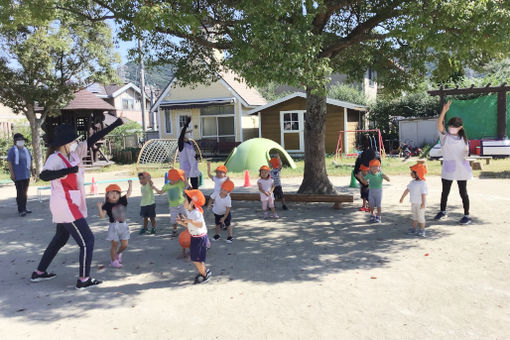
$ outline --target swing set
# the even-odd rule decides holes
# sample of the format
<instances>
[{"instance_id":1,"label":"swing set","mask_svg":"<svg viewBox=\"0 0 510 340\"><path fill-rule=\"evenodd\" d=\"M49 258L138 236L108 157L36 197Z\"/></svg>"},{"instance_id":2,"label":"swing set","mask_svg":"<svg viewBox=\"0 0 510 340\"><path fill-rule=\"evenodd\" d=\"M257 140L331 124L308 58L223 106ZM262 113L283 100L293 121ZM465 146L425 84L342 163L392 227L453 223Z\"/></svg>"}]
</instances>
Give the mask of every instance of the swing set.
<instances>
[{"instance_id":1,"label":"swing set","mask_svg":"<svg viewBox=\"0 0 510 340\"><path fill-rule=\"evenodd\" d=\"M341 159L345 153L345 157L357 157L359 153L347 154L347 145L344 151L344 134L351 133L368 133L368 137L370 142L370 148L377 150L382 157L384 157L385 153L382 137L381 133L379 129L369 129L365 130L343 130L339 131L339 136L336 150L334 160L336 161L339 154Z\"/></svg>"}]
</instances>

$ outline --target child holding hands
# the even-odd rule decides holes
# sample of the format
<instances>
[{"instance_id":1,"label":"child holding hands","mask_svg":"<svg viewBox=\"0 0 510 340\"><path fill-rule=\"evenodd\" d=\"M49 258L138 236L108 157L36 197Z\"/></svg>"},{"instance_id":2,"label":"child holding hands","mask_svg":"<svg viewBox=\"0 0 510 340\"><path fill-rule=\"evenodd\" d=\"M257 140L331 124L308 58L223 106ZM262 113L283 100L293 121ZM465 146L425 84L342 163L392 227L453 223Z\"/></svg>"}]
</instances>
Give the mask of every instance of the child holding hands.
<instances>
[{"instance_id":1,"label":"child holding hands","mask_svg":"<svg viewBox=\"0 0 510 340\"><path fill-rule=\"evenodd\" d=\"M279 217L276 212L274 202L274 197L273 193L274 189L274 184L273 179L269 176L270 170L269 166L263 165L259 170L259 174L260 178L257 182L260 195L260 199L262 203L262 208L264 212L264 219L267 219L269 217L267 211L268 205L271 210L273 214L273 219L278 219Z\"/></svg>"},{"instance_id":2,"label":"child holding hands","mask_svg":"<svg viewBox=\"0 0 510 340\"><path fill-rule=\"evenodd\" d=\"M369 162L370 171L367 175L362 177L363 179L362 183L369 186L369 193L368 198L370 209L370 222L382 223L381 222L382 190L382 185L383 179L389 182L390 180L388 176L382 173L380 166L381 164L379 160L374 159ZM377 215L373 214L377 207Z\"/></svg>"},{"instance_id":3,"label":"child holding hands","mask_svg":"<svg viewBox=\"0 0 510 340\"><path fill-rule=\"evenodd\" d=\"M410 194L410 198L413 224L411 229L410 227L407 234L415 234L422 237L425 237L425 210L427 190L427 186L425 180L425 175L427 172L426 166L420 162L410 167L412 180L408 185L399 202L402 203L407 194ZM420 228L417 232L417 226L419 222Z\"/></svg>"}]
</instances>

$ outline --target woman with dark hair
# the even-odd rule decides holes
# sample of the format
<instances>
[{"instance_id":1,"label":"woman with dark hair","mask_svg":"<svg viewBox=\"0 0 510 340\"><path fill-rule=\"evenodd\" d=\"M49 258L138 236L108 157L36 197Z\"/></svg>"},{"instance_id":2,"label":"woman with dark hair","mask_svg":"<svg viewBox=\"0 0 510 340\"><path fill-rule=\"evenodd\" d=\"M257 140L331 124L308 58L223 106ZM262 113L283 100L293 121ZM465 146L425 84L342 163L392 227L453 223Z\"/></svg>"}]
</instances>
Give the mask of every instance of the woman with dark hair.
<instances>
[{"instance_id":1,"label":"woman with dark hair","mask_svg":"<svg viewBox=\"0 0 510 340\"><path fill-rule=\"evenodd\" d=\"M469 199L467 191L467 180L472 179L472 173L470 165L466 158L469 153L468 139L463 128L463 120L459 117L452 117L447 124L447 129L445 129L444 122L445 116L451 105L451 101L448 101L443 107L437 122L437 126L442 150L443 161L441 177L442 181L442 192L441 197L440 210L434 218L436 220L440 220L447 217L446 208L448 197L453 181L457 181L458 186L464 209L464 215L459 222L461 224L470 224L472 220L469 215Z\"/></svg>"},{"instance_id":2,"label":"woman with dark hair","mask_svg":"<svg viewBox=\"0 0 510 340\"><path fill-rule=\"evenodd\" d=\"M178 141L179 157L179 161L180 169L185 171L186 179L187 182L189 178L190 185L194 189L198 189L199 185L199 180L200 172L198 168L197 156L192 140L192 130L188 128L192 118L188 118L187 122L183 127L180 134Z\"/></svg>"},{"instance_id":3,"label":"woman with dark hair","mask_svg":"<svg viewBox=\"0 0 510 340\"><path fill-rule=\"evenodd\" d=\"M66 244L71 235L80 247L79 264L79 275L76 285L77 290L100 284L102 282L90 277L90 268L94 244L94 237L86 220L87 215L86 196L84 186L84 171L82 160L87 154L87 150L116 127L122 125L123 121L119 118L113 124L91 136L85 142L77 142L78 136L75 129L71 125L64 124L56 126L50 149L54 151L47 159L40 176L42 180L51 181L50 208L53 221L56 225L56 233L45 251L37 268L32 274L31 281L36 282L55 278L56 274L45 272L61 248Z\"/></svg>"}]
</instances>

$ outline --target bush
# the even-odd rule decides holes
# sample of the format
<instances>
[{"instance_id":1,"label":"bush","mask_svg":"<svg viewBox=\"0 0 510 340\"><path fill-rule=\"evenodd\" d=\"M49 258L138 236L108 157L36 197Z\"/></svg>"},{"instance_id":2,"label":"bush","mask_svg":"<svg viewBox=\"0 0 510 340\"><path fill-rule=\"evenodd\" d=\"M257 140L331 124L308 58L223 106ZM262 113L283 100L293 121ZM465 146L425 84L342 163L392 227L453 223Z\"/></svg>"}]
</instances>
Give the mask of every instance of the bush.
<instances>
[{"instance_id":1,"label":"bush","mask_svg":"<svg viewBox=\"0 0 510 340\"><path fill-rule=\"evenodd\" d=\"M356 88L345 84L340 84L331 87L328 93L328 97L334 99L340 100L353 103L360 105L368 105L369 101L361 89Z\"/></svg>"}]
</instances>

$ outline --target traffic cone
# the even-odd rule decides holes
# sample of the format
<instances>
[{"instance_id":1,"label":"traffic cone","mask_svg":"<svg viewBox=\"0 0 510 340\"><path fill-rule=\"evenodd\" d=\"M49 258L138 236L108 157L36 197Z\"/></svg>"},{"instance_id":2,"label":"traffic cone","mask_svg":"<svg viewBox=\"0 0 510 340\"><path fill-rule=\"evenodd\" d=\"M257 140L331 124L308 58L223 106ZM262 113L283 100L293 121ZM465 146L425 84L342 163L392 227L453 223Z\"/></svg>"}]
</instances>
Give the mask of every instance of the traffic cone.
<instances>
[{"instance_id":1,"label":"traffic cone","mask_svg":"<svg viewBox=\"0 0 510 340\"><path fill-rule=\"evenodd\" d=\"M90 192L91 195L96 195L98 194L98 190L97 185L95 181L95 179L96 178L92 177L92 182Z\"/></svg>"},{"instance_id":2,"label":"traffic cone","mask_svg":"<svg viewBox=\"0 0 510 340\"><path fill-rule=\"evenodd\" d=\"M351 173L351 179L349 187L352 188L359 188L359 186L357 180L354 175L354 169Z\"/></svg>"},{"instance_id":3,"label":"traffic cone","mask_svg":"<svg viewBox=\"0 0 510 340\"><path fill-rule=\"evenodd\" d=\"M251 186L250 181L249 173L248 170L245 170L245 178L244 187L249 187Z\"/></svg>"}]
</instances>

